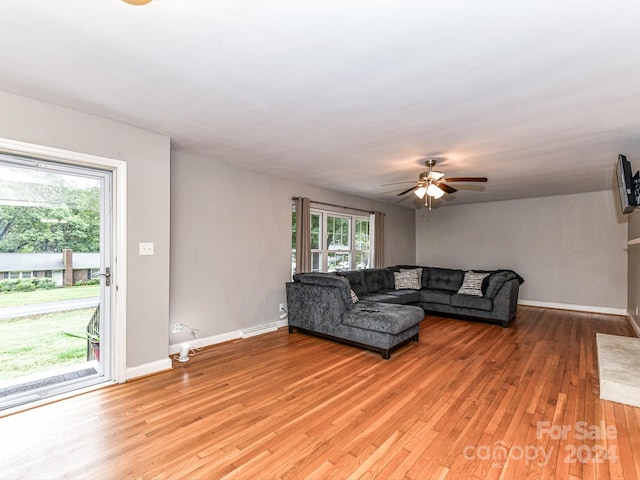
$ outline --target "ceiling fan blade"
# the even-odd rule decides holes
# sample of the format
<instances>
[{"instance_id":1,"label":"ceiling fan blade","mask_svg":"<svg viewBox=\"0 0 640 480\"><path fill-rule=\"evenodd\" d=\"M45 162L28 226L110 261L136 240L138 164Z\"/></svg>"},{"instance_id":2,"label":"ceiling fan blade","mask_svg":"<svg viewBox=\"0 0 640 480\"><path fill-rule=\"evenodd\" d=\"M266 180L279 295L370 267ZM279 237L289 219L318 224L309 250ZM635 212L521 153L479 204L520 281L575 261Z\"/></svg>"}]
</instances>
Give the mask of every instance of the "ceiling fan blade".
<instances>
[{"instance_id":1,"label":"ceiling fan blade","mask_svg":"<svg viewBox=\"0 0 640 480\"><path fill-rule=\"evenodd\" d=\"M454 193L458 190L450 186L445 183L441 183L439 182L435 185L446 193L450 193L448 194Z\"/></svg>"},{"instance_id":2,"label":"ceiling fan blade","mask_svg":"<svg viewBox=\"0 0 640 480\"><path fill-rule=\"evenodd\" d=\"M431 171L427 173L427 178L433 181L438 181L442 180L445 175L444 173L436 171Z\"/></svg>"},{"instance_id":3,"label":"ceiling fan blade","mask_svg":"<svg viewBox=\"0 0 640 480\"><path fill-rule=\"evenodd\" d=\"M394 183L381 184L380 186L388 186L404 184L409 183L415 183L415 180L411 180L413 181L394 182Z\"/></svg>"},{"instance_id":4,"label":"ceiling fan blade","mask_svg":"<svg viewBox=\"0 0 640 480\"><path fill-rule=\"evenodd\" d=\"M418 185L416 185L398 194L397 195L397 196L401 196L406 194L418 188Z\"/></svg>"},{"instance_id":5,"label":"ceiling fan blade","mask_svg":"<svg viewBox=\"0 0 640 480\"><path fill-rule=\"evenodd\" d=\"M444 181L451 182L487 182L489 178L485 177L454 177L452 178L445 178Z\"/></svg>"}]
</instances>

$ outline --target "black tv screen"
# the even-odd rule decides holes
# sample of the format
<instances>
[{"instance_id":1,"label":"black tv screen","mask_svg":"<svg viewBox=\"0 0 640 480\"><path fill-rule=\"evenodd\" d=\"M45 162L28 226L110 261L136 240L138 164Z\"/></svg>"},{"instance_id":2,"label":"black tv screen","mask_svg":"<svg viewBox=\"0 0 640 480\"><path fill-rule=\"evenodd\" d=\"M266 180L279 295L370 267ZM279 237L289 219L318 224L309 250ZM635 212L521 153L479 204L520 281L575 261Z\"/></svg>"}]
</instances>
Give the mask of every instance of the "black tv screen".
<instances>
[{"instance_id":1,"label":"black tv screen","mask_svg":"<svg viewBox=\"0 0 640 480\"><path fill-rule=\"evenodd\" d=\"M619 154L617 168L617 178L621 204L623 214L627 214L633 211L638 205L636 186L638 183L639 176L638 172L634 177L632 174L631 164L623 154Z\"/></svg>"}]
</instances>

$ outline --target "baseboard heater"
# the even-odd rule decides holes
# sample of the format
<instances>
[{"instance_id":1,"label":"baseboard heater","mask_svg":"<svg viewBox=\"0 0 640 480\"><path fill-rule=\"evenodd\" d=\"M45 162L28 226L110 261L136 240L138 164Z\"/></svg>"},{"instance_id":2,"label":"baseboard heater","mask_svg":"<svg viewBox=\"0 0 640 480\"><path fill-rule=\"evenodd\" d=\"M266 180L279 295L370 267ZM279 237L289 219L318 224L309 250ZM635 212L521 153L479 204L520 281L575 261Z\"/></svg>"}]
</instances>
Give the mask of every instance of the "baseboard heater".
<instances>
[{"instance_id":1,"label":"baseboard heater","mask_svg":"<svg viewBox=\"0 0 640 480\"><path fill-rule=\"evenodd\" d=\"M248 338L254 336L259 335L270 332L277 331L278 328L276 322L271 322L273 323L269 323L252 327L247 328L242 330L242 338Z\"/></svg>"}]
</instances>

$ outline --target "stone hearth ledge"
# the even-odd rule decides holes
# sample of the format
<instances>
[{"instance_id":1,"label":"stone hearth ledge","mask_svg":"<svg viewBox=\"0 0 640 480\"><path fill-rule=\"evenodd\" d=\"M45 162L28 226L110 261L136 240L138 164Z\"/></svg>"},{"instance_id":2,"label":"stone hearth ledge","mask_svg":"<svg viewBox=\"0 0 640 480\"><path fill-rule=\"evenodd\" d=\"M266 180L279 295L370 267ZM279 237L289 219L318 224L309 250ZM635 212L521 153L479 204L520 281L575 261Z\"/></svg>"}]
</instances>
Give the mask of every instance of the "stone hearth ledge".
<instances>
[{"instance_id":1,"label":"stone hearth ledge","mask_svg":"<svg viewBox=\"0 0 640 480\"><path fill-rule=\"evenodd\" d=\"M600 398L640 408L640 342L639 338L596 333L600 384Z\"/></svg>"}]
</instances>

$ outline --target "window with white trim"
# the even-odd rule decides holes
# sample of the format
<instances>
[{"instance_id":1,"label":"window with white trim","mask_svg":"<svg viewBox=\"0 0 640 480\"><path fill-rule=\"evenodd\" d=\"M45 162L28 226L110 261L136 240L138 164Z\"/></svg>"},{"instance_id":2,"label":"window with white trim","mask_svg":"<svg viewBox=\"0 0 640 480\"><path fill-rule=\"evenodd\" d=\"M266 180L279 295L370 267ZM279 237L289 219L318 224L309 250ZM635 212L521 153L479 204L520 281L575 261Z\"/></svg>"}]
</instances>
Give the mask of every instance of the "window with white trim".
<instances>
[{"instance_id":1,"label":"window with white trim","mask_svg":"<svg viewBox=\"0 0 640 480\"><path fill-rule=\"evenodd\" d=\"M340 213L314 208L311 208L311 270L315 272L330 272L369 268L371 260L371 249L372 227L369 216ZM292 217L292 272L295 272L295 243L296 221L294 210Z\"/></svg>"}]
</instances>

